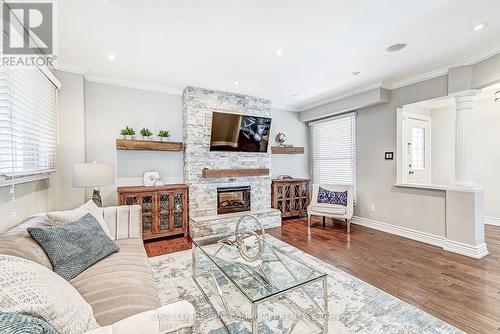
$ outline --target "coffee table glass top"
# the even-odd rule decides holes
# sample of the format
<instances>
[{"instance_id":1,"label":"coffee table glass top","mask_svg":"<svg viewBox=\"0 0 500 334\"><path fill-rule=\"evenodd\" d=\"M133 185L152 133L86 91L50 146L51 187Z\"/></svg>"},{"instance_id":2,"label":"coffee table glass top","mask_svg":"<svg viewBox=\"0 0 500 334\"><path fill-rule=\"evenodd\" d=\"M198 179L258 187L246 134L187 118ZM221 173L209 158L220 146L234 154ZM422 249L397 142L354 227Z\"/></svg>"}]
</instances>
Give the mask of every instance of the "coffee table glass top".
<instances>
[{"instance_id":1,"label":"coffee table glass top","mask_svg":"<svg viewBox=\"0 0 500 334\"><path fill-rule=\"evenodd\" d=\"M269 244L264 237L264 249L263 254L259 260L251 262L245 261L241 256L237 247L218 242L221 238L213 239L193 240L193 246L199 249L204 256L198 258L206 258L214 264L235 287L252 303L261 301L268 298L288 291L308 283L325 277L326 275L288 254L277 247Z\"/></svg>"}]
</instances>

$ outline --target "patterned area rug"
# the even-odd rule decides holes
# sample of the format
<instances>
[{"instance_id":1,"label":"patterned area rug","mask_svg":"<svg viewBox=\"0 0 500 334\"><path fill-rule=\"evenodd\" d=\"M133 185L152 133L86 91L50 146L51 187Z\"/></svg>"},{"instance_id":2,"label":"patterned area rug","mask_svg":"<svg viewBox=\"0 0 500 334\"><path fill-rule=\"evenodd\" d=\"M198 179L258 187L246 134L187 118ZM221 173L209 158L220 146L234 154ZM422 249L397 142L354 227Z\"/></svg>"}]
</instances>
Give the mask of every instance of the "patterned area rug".
<instances>
[{"instance_id":1,"label":"patterned area rug","mask_svg":"<svg viewBox=\"0 0 500 334\"><path fill-rule=\"evenodd\" d=\"M464 333L452 326L336 268L271 236L267 236L269 242L323 272L328 274L329 316L329 333L396 333L413 334L430 333L434 334L451 333ZM167 304L180 299L185 299L191 302L197 310L200 320L199 333L206 334L213 334L226 333L224 328L199 290L191 277L191 251L183 251L176 253L150 258L155 278L155 282L162 304ZM259 323L259 333L287 333L279 316L276 320ZM231 331L237 333L251 333L246 327L239 328L237 324L232 324ZM308 333L296 328L296 333Z\"/></svg>"}]
</instances>

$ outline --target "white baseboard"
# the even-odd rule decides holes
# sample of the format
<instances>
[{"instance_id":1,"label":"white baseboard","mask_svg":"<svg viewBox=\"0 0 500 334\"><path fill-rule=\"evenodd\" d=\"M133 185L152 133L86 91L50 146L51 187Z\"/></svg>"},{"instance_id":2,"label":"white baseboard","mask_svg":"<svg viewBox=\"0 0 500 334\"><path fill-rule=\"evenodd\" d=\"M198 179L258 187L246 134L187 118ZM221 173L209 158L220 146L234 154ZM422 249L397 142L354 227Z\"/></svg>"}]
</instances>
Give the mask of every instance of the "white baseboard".
<instances>
[{"instance_id":1,"label":"white baseboard","mask_svg":"<svg viewBox=\"0 0 500 334\"><path fill-rule=\"evenodd\" d=\"M480 245L475 247L458 242L449 240L446 240L443 247L444 250L463 255L477 259L479 259L489 254L486 243Z\"/></svg>"},{"instance_id":2,"label":"white baseboard","mask_svg":"<svg viewBox=\"0 0 500 334\"><path fill-rule=\"evenodd\" d=\"M488 225L499 226L500 226L500 218L495 217L491 217L485 216L484 219L484 224Z\"/></svg>"},{"instance_id":3,"label":"white baseboard","mask_svg":"<svg viewBox=\"0 0 500 334\"><path fill-rule=\"evenodd\" d=\"M479 259L489 254L485 243L476 247L446 239L445 237L435 235L386 223L358 216L354 216L351 223L363 226L410 239L421 242L440 247L447 251Z\"/></svg>"}]
</instances>

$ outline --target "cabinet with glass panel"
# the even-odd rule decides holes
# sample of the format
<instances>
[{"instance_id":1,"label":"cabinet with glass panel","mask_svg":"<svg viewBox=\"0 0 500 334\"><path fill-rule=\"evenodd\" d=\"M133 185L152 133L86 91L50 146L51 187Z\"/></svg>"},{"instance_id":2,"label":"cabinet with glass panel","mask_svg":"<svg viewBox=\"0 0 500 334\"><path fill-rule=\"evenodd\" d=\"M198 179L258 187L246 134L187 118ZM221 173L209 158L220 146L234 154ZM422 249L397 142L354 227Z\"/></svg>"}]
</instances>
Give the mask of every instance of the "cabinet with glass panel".
<instances>
[{"instance_id":1,"label":"cabinet with glass panel","mask_svg":"<svg viewBox=\"0 0 500 334\"><path fill-rule=\"evenodd\" d=\"M187 238L188 232L188 186L183 184L175 184L156 187L145 187L141 186L123 187L118 187L118 192L121 205L139 205L142 207L143 239L146 240L175 235L183 235Z\"/></svg>"}]
</instances>

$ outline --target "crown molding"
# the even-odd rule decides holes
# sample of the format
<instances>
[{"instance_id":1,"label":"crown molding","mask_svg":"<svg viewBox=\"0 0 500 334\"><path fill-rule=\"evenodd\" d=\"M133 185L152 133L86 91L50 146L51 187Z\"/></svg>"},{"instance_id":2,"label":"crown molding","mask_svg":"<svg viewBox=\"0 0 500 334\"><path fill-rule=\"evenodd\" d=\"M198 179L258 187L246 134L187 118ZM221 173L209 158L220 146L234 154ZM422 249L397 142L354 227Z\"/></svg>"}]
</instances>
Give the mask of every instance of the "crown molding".
<instances>
[{"instance_id":1,"label":"crown molding","mask_svg":"<svg viewBox=\"0 0 500 334\"><path fill-rule=\"evenodd\" d=\"M272 104L271 107L271 109L282 110L282 111L295 112L299 112L302 110L300 109L289 106L280 105Z\"/></svg>"},{"instance_id":2,"label":"crown molding","mask_svg":"<svg viewBox=\"0 0 500 334\"><path fill-rule=\"evenodd\" d=\"M460 62L441 68L428 72L417 75L401 80L391 83L388 88L392 90L395 89L414 84L428 80L433 79L440 76L448 74L448 71L452 68L463 66L474 65L484 60L494 56L500 53L500 44L494 46L487 50L467 58Z\"/></svg>"},{"instance_id":3,"label":"crown molding","mask_svg":"<svg viewBox=\"0 0 500 334\"><path fill-rule=\"evenodd\" d=\"M85 75L85 80L91 82L123 87L155 92L181 96L183 92L183 89L178 89L165 86L133 81L119 80L107 77L100 76L94 75Z\"/></svg>"},{"instance_id":4,"label":"crown molding","mask_svg":"<svg viewBox=\"0 0 500 334\"><path fill-rule=\"evenodd\" d=\"M61 63L57 63L55 67L57 69L55 70L62 71L77 74L84 75L88 72L88 68L81 66L74 65Z\"/></svg>"},{"instance_id":5,"label":"crown molding","mask_svg":"<svg viewBox=\"0 0 500 334\"><path fill-rule=\"evenodd\" d=\"M314 102L307 104L301 105L295 109L299 111L304 111L330 103L347 98L375 89L380 88L385 88L384 82L379 82L360 88L345 91L339 95L331 95L327 97L319 99Z\"/></svg>"}]
</instances>

